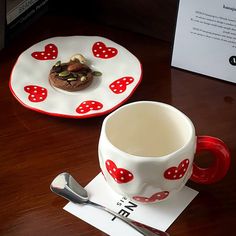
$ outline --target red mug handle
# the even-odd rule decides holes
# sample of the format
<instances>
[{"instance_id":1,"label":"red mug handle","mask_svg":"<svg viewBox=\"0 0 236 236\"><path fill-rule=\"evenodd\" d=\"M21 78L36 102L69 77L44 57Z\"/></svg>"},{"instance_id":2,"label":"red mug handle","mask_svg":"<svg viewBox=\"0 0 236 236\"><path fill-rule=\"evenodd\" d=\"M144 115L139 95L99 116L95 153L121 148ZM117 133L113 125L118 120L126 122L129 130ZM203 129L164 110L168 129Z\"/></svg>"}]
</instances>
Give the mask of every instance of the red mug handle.
<instances>
[{"instance_id":1,"label":"red mug handle","mask_svg":"<svg viewBox=\"0 0 236 236\"><path fill-rule=\"evenodd\" d=\"M198 136L197 139L196 153L198 153L202 151L209 151L213 154L214 158L212 165L206 168L201 168L194 163L193 164L193 170L192 175L190 179L197 183L208 184L214 183L218 181L223 178L226 174L229 168L230 162L230 155L229 150L224 142L217 138L209 136Z\"/></svg>"}]
</instances>

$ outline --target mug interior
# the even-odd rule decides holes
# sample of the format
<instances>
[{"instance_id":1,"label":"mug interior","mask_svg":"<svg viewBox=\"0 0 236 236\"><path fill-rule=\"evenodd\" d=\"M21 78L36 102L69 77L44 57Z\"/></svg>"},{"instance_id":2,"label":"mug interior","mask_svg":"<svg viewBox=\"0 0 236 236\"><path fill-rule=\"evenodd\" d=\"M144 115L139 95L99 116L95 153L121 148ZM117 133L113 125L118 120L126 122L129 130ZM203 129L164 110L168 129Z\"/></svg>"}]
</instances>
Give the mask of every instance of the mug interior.
<instances>
[{"instance_id":1,"label":"mug interior","mask_svg":"<svg viewBox=\"0 0 236 236\"><path fill-rule=\"evenodd\" d=\"M176 151L183 147L190 141L193 134L193 126L188 117L174 107L163 103L151 102L136 102L124 106L118 109L107 117L105 127L105 132L108 139L112 145L121 150L132 155L146 157L159 157L167 155Z\"/></svg>"}]
</instances>

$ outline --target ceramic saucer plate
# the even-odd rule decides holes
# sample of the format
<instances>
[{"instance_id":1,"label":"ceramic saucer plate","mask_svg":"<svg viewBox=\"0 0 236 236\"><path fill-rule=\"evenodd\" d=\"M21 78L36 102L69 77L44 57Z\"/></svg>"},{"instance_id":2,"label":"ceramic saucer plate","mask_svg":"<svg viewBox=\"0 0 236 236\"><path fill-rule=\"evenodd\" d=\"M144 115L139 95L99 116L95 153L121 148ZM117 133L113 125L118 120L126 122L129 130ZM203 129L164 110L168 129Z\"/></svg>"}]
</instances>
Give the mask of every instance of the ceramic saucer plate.
<instances>
[{"instance_id":1,"label":"ceramic saucer plate","mask_svg":"<svg viewBox=\"0 0 236 236\"><path fill-rule=\"evenodd\" d=\"M54 116L70 118L85 118L103 115L115 109L125 102L133 93L141 81L142 75L142 67L138 59L130 52L122 46L104 37L92 36L67 36L65 37L56 37L47 39L32 46L22 53L19 57L12 71L9 85L12 93L17 100L24 106L35 111ZM52 87L49 82L48 77L51 68L57 61L68 62L71 56L79 53L87 59L87 63L92 70L102 72L101 76L95 78L90 86L84 90L73 92L69 92Z\"/></svg>"}]
</instances>

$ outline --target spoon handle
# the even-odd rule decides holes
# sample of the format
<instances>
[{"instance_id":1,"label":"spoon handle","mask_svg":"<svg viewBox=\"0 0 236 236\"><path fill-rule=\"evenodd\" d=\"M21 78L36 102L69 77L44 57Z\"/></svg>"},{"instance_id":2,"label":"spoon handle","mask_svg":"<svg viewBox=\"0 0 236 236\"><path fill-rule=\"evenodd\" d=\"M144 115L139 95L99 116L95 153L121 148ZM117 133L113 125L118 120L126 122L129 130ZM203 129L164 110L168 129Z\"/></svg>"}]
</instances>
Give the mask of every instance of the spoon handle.
<instances>
[{"instance_id":1,"label":"spoon handle","mask_svg":"<svg viewBox=\"0 0 236 236\"><path fill-rule=\"evenodd\" d=\"M97 208L105 211L108 212L114 216L118 218L129 225L135 229L143 235L148 236L169 236L169 234L165 232L151 227L136 221L132 220L121 215L115 212L110 209L96 203L89 201L87 203Z\"/></svg>"},{"instance_id":2,"label":"spoon handle","mask_svg":"<svg viewBox=\"0 0 236 236\"><path fill-rule=\"evenodd\" d=\"M90 201L86 190L68 173L61 173L54 179L50 186L51 191L64 198L76 204L89 204L97 208L105 211L109 213L118 218L129 225L135 229L143 235L148 236L168 236L169 234L165 232L159 230L148 226L130 219L123 216L107 208L106 207Z\"/></svg>"}]
</instances>

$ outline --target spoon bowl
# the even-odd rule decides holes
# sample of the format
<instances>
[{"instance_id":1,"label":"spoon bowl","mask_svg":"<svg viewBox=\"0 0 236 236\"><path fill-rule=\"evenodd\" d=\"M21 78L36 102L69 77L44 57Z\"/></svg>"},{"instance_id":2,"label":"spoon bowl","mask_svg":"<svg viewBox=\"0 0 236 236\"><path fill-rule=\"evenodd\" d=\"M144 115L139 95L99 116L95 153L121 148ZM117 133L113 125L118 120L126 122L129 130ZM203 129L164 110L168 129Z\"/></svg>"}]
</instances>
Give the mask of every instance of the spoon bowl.
<instances>
[{"instance_id":1,"label":"spoon bowl","mask_svg":"<svg viewBox=\"0 0 236 236\"><path fill-rule=\"evenodd\" d=\"M58 175L52 182L50 186L51 191L57 194L58 195L63 197L68 200L77 204L85 204L89 199L88 194L86 190L69 174L65 172Z\"/></svg>"}]
</instances>

